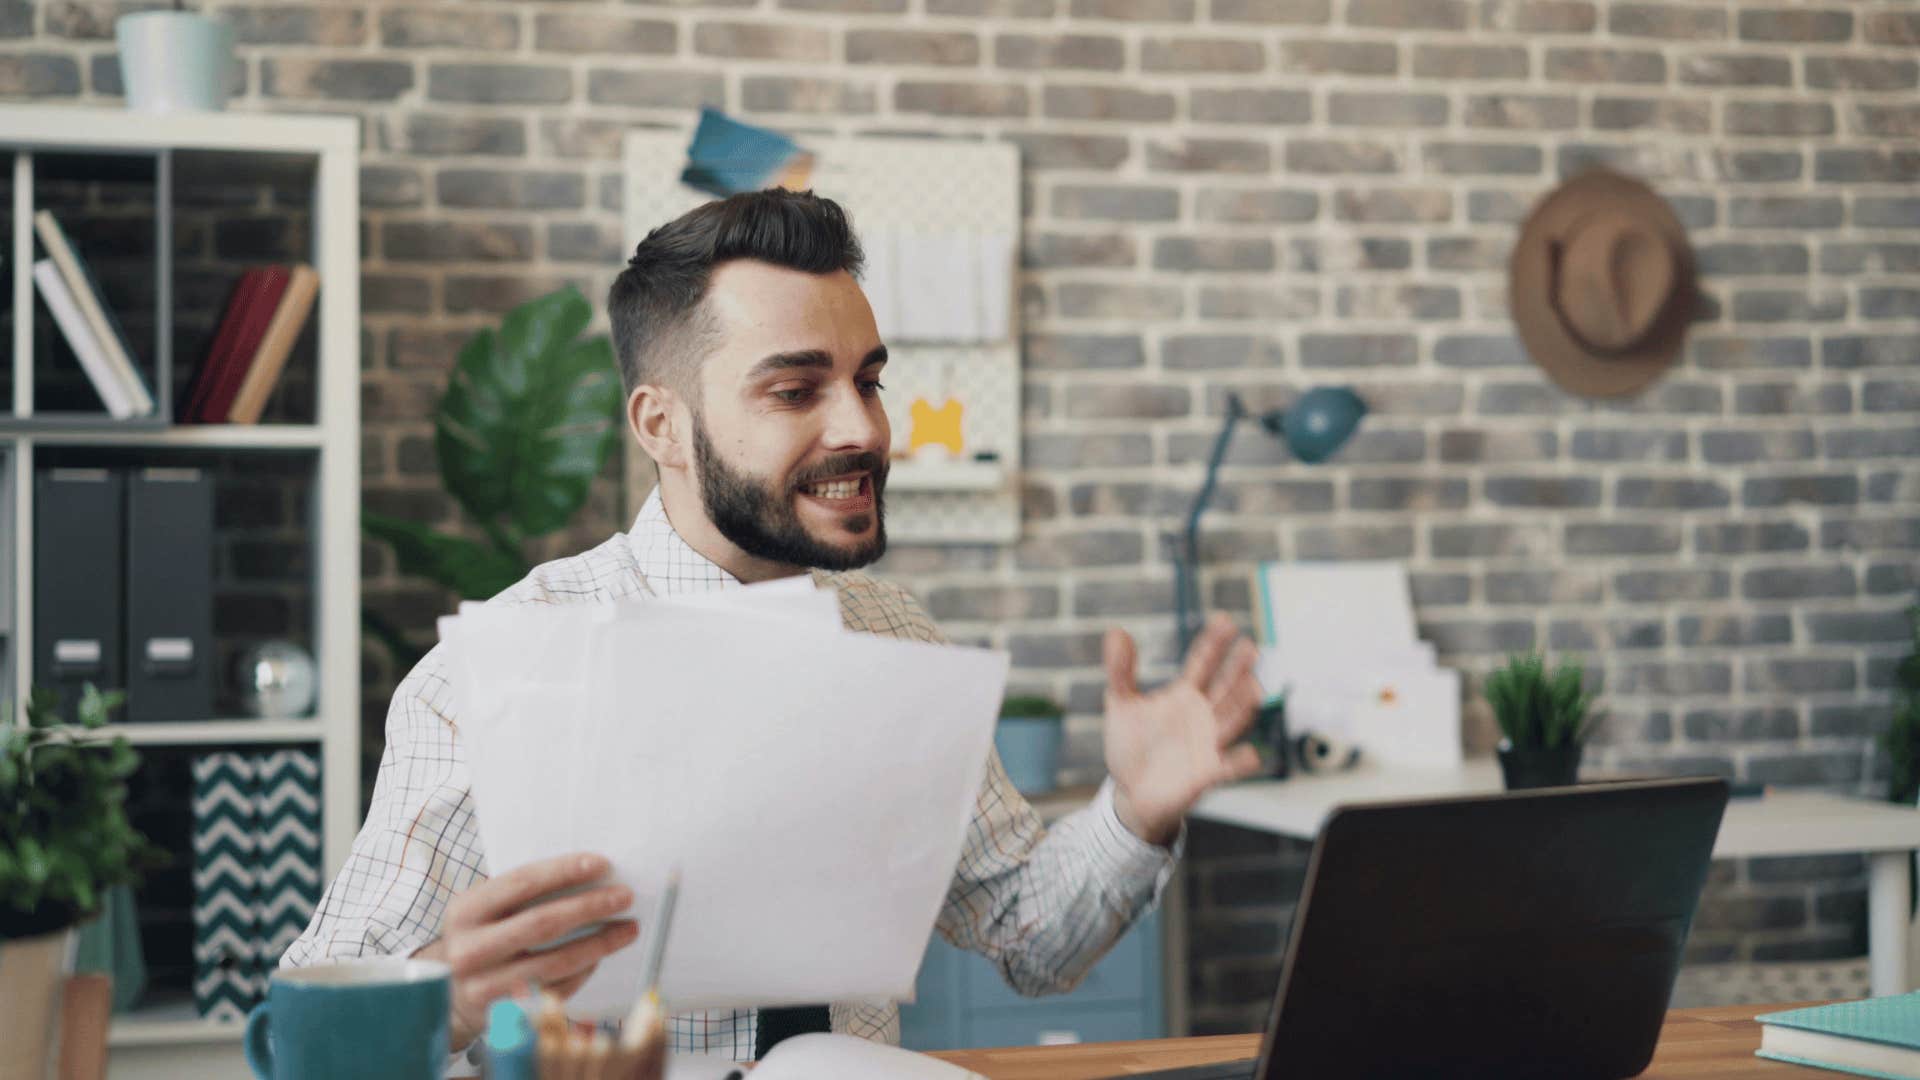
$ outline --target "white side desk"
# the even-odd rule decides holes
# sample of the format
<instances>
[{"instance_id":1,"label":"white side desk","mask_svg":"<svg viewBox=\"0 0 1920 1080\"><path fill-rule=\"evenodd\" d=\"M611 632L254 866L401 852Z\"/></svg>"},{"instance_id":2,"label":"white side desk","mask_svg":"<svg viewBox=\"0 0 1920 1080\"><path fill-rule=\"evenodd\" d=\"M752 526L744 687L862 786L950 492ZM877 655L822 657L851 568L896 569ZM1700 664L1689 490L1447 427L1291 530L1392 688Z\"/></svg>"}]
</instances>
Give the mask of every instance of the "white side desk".
<instances>
[{"instance_id":1,"label":"white side desk","mask_svg":"<svg viewBox=\"0 0 1920 1080\"><path fill-rule=\"evenodd\" d=\"M1814 793L1788 793L1730 800L1713 851L1715 858L1732 858L1862 852L1870 858L1869 935L1871 991L1876 996L1903 993L1914 988L1909 963L1909 907L1908 856L1920 846L1920 811L1892 804ZM1208 793L1191 813L1193 817L1306 840L1314 840L1326 816L1340 804L1498 792L1504 788L1497 763L1491 759L1471 759L1458 768L1426 770L1366 766L1347 773L1242 783Z\"/></svg>"}]
</instances>

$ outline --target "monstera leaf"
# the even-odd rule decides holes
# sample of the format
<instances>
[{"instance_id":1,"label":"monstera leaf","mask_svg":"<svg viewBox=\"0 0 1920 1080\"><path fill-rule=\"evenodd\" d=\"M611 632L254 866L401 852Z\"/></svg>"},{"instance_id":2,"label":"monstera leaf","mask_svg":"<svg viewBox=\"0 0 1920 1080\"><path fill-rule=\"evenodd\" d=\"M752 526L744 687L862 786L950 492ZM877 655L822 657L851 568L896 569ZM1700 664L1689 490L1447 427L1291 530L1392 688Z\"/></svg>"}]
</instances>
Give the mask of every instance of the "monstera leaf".
<instances>
[{"instance_id":1,"label":"monstera leaf","mask_svg":"<svg viewBox=\"0 0 1920 1080\"><path fill-rule=\"evenodd\" d=\"M586 502L592 482L617 444L617 424L623 397L609 342L603 337L575 340L591 320L591 308L578 290L569 287L516 307L496 330L481 330L462 350L436 418L436 443L445 487L489 534L510 544L561 529Z\"/></svg>"},{"instance_id":2,"label":"monstera leaf","mask_svg":"<svg viewBox=\"0 0 1920 1080\"><path fill-rule=\"evenodd\" d=\"M415 522L363 511L362 528L368 535L388 543L394 549L401 574L428 578L451 589L466 599L485 599L515 583L529 568L523 559L470 539L445 535Z\"/></svg>"}]
</instances>

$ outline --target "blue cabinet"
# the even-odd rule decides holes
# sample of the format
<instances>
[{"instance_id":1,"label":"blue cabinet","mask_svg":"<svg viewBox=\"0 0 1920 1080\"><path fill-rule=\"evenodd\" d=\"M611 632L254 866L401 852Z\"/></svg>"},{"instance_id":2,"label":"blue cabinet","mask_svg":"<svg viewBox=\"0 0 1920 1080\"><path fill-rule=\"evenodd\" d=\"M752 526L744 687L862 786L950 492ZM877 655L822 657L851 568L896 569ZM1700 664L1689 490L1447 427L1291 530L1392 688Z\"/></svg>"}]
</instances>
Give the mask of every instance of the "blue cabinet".
<instances>
[{"instance_id":1,"label":"blue cabinet","mask_svg":"<svg viewBox=\"0 0 1920 1080\"><path fill-rule=\"evenodd\" d=\"M976 955L959 951L936 937L929 947L916 988L917 1002L902 1005L902 1045L918 1051L1065 1042L1088 1042L1156 1038L1164 1035L1160 920L1157 912L1149 913L1128 932L1071 993L1031 998L1018 996L992 964Z\"/></svg>"}]
</instances>

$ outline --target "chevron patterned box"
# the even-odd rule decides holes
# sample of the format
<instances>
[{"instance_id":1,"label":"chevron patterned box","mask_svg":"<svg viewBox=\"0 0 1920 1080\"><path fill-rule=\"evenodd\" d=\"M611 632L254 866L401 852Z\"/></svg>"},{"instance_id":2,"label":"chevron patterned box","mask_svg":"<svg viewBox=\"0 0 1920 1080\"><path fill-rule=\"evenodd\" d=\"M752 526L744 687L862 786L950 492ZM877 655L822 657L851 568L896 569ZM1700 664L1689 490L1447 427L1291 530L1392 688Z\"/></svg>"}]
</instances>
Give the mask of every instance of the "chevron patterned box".
<instances>
[{"instance_id":1,"label":"chevron patterned box","mask_svg":"<svg viewBox=\"0 0 1920 1080\"><path fill-rule=\"evenodd\" d=\"M265 990L258 978L259 937L256 900L258 884L256 819L257 769L251 756L237 753L214 753L197 757L193 763L194 1002L199 1015L212 1019L242 1020Z\"/></svg>"},{"instance_id":2,"label":"chevron patterned box","mask_svg":"<svg viewBox=\"0 0 1920 1080\"><path fill-rule=\"evenodd\" d=\"M258 872L256 899L258 984L262 992L287 948L308 925L321 892L320 769L317 753L300 750L282 750L256 755L257 793L254 806Z\"/></svg>"},{"instance_id":3,"label":"chevron patterned box","mask_svg":"<svg viewBox=\"0 0 1920 1080\"><path fill-rule=\"evenodd\" d=\"M218 1019L241 1019L262 997L283 953L311 920L321 889L319 757L304 749L265 752L206 754L194 760L194 845L195 1004L200 1016Z\"/></svg>"}]
</instances>

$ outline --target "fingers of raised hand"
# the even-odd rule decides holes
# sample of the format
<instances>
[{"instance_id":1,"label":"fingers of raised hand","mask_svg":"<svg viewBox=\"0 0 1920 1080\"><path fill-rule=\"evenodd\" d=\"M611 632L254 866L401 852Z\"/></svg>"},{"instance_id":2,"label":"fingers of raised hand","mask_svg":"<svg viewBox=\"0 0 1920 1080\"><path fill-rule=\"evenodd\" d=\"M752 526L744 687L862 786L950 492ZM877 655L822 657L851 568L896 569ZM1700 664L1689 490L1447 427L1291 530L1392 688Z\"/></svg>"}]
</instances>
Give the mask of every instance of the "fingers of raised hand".
<instances>
[{"instance_id":1,"label":"fingers of raised hand","mask_svg":"<svg viewBox=\"0 0 1920 1080\"><path fill-rule=\"evenodd\" d=\"M1221 613L1215 613L1209 617L1204 628L1190 645L1181 676L1195 686L1204 689L1210 686L1237 633L1236 628L1229 617Z\"/></svg>"},{"instance_id":2,"label":"fingers of raised hand","mask_svg":"<svg viewBox=\"0 0 1920 1080\"><path fill-rule=\"evenodd\" d=\"M1229 783L1258 774L1262 768L1258 751L1253 746L1244 744L1231 749L1223 757L1221 775L1216 783Z\"/></svg>"},{"instance_id":3,"label":"fingers of raised hand","mask_svg":"<svg viewBox=\"0 0 1920 1080\"><path fill-rule=\"evenodd\" d=\"M1251 677L1258 658L1258 649L1251 640L1243 636L1236 636L1232 643L1223 663L1216 669L1213 679L1207 689L1209 698L1217 706L1229 703L1235 695L1243 690L1245 682Z\"/></svg>"},{"instance_id":4,"label":"fingers of raised hand","mask_svg":"<svg viewBox=\"0 0 1920 1080\"><path fill-rule=\"evenodd\" d=\"M1109 695L1118 698L1128 698L1137 693L1136 673L1137 667L1137 652L1133 639L1125 630L1115 627L1108 630L1103 640L1103 661L1107 677L1107 691Z\"/></svg>"}]
</instances>

